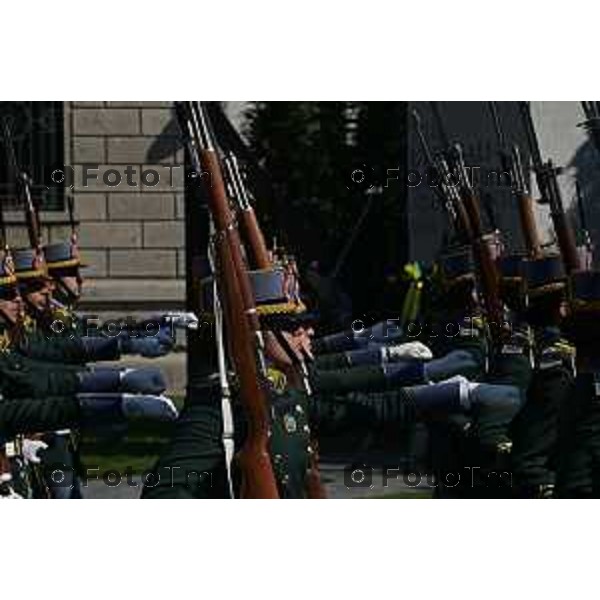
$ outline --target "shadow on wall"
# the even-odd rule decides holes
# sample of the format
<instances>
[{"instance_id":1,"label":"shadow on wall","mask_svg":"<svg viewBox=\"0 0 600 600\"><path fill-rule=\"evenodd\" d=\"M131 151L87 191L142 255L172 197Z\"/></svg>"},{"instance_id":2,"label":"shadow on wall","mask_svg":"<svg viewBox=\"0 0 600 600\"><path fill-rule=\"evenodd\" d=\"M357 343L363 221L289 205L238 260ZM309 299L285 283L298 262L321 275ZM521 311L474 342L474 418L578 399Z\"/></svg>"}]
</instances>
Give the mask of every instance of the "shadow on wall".
<instances>
[{"instance_id":1,"label":"shadow on wall","mask_svg":"<svg viewBox=\"0 0 600 600\"><path fill-rule=\"evenodd\" d=\"M146 158L147 162L151 164L158 163L168 157L175 155L183 146L177 122L174 117L167 124L163 130L156 138L150 147Z\"/></svg>"}]
</instances>

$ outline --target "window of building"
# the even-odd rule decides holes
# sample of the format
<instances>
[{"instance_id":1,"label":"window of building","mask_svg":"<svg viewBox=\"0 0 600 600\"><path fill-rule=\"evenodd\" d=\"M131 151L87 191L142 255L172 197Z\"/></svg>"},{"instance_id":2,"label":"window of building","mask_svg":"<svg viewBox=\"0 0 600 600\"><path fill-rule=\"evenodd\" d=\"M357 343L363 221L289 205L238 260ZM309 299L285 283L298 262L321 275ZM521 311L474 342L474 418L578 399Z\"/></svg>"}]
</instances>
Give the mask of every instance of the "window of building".
<instances>
[{"instance_id":1,"label":"window of building","mask_svg":"<svg viewBox=\"0 0 600 600\"><path fill-rule=\"evenodd\" d=\"M32 197L34 201L41 210L63 210L65 189L61 186L48 185L49 174L56 166L64 164L64 120L63 102L4 102L0 103L0 121L7 119L13 135L13 145L18 167L30 176ZM15 185L15 175L11 166L5 143L0 143L0 196L5 210L19 210L21 207L17 199L17 189Z\"/></svg>"}]
</instances>

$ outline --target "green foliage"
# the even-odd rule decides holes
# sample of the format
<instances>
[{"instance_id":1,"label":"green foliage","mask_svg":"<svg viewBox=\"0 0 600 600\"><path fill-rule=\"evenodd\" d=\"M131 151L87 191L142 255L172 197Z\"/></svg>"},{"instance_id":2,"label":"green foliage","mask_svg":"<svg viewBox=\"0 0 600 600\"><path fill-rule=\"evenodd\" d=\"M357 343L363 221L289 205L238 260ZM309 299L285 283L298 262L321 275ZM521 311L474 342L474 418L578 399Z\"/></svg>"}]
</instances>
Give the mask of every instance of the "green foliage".
<instances>
[{"instance_id":1,"label":"green foliage","mask_svg":"<svg viewBox=\"0 0 600 600\"><path fill-rule=\"evenodd\" d=\"M406 253L403 234L404 220L404 188L401 184L406 161L406 104L398 102L254 102L248 110L246 136L259 165L269 175L271 191L257 198L257 209L269 240L275 235L294 251L304 264L317 258L326 271L331 269L362 214L366 200L365 192L352 184L351 175L353 168L364 163L374 171L375 179L380 185L385 185L389 169L397 169L398 180L381 189L361 226L344 265L341 278L347 288L355 287L351 279L362 279L361 287L351 291L355 299L363 294L373 297L384 278L383 273L390 264L400 270Z\"/></svg>"}]
</instances>

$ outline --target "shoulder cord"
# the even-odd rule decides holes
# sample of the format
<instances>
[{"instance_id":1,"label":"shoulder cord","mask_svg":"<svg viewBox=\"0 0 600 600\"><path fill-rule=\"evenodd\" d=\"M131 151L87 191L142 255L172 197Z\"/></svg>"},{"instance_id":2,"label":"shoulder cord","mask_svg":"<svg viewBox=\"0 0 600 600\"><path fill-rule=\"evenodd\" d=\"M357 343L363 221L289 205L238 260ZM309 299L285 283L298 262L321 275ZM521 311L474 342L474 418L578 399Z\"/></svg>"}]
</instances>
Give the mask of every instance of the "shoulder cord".
<instances>
[{"instance_id":1,"label":"shoulder cord","mask_svg":"<svg viewBox=\"0 0 600 600\"><path fill-rule=\"evenodd\" d=\"M222 436L222 442L225 455L225 462L228 486L230 498L235 498L233 489L232 472L232 463L235 449L234 440L234 426L231 402L231 393L227 376L222 308L218 292L214 255L214 248L212 240L214 236L214 226L212 218L210 222L211 236L208 253L210 265L213 272L213 302L215 317L215 327L219 376L221 391L221 403L223 431Z\"/></svg>"}]
</instances>

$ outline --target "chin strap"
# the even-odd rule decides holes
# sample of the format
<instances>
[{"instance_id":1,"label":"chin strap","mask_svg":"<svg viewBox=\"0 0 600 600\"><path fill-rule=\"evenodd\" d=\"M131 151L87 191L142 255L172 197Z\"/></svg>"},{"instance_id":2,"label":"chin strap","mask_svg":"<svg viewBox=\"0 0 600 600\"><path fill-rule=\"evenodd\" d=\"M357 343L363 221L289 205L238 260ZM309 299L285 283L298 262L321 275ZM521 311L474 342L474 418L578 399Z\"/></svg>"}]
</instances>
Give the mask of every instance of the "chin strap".
<instances>
[{"instance_id":1,"label":"chin strap","mask_svg":"<svg viewBox=\"0 0 600 600\"><path fill-rule=\"evenodd\" d=\"M64 296L64 302L62 302L66 307L75 305L79 299L79 297L59 278L54 280L57 287Z\"/></svg>"}]
</instances>

